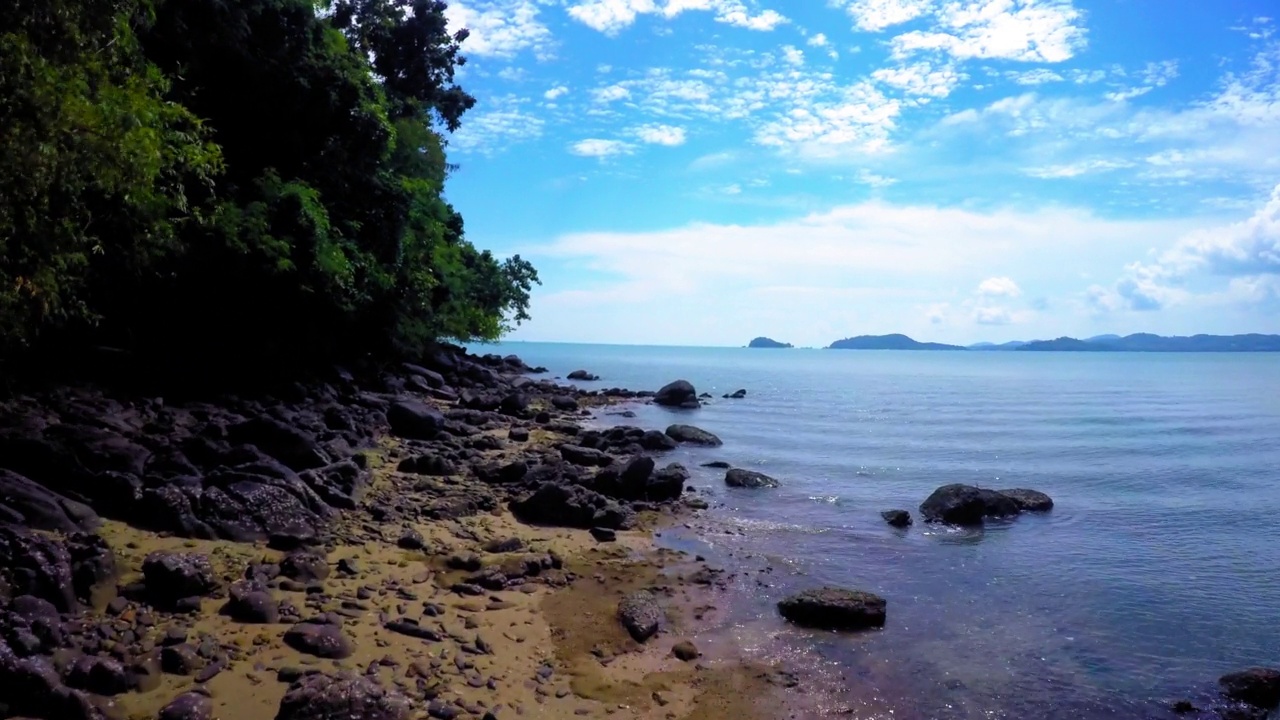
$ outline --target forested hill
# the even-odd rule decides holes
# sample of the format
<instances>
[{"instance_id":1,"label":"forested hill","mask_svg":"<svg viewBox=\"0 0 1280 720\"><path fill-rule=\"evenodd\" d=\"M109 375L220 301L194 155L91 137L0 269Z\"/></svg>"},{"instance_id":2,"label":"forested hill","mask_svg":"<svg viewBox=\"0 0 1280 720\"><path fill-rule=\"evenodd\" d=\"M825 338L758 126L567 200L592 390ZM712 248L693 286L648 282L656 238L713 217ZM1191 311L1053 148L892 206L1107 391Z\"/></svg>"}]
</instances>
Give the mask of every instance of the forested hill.
<instances>
[{"instance_id":1,"label":"forested hill","mask_svg":"<svg viewBox=\"0 0 1280 720\"><path fill-rule=\"evenodd\" d=\"M493 340L526 315L535 269L518 257L501 260L465 240L463 220L441 195L449 171L441 132L458 128L475 100L453 81L468 34L447 32L443 3L429 0L341 0L321 6L307 0L43 0L10 6L0 30L0 324L0 358L74 357L77 349L107 345L133 357L164 358L191 368L316 362L363 355L414 354L432 339Z\"/></svg>"}]
</instances>

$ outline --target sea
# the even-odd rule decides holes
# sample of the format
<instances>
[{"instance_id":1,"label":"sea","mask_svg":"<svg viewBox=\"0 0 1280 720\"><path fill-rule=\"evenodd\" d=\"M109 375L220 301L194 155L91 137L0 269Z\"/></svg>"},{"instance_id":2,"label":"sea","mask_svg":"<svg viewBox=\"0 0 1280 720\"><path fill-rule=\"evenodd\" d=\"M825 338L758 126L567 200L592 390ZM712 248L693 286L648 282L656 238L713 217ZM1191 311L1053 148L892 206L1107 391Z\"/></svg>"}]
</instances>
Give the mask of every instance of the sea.
<instances>
[{"instance_id":1,"label":"sea","mask_svg":"<svg viewBox=\"0 0 1280 720\"><path fill-rule=\"evenodd\" d=\"M712 504L705 521L666 534L668 542L720 564L733 574L732 607L721 633L748 654L798 663L801 687L811 683L820 715L862 718L976 719L1067 718L1171 718L1170 702L1187 697L1203 709L1212 704L1218 675L1256 665L1280 666L1280 354L1177 354L790 350L504 343L470 348L477 352L513 353L559 377L582 368L602 377L579 387L649 389L683 378L715 398L694 412L636 404L634 418L601 415L596 421L662 429L674 422L694 424L723 438L722 448L681 448L669 457L692 470L691 484ZM921 524L917 507L936 487L950 483L1042 490L1055 500L1054 510L965 530ZM823 584L875 592L888 600L884 630L840 635L791 628L777 617L775 603L789 593ZM782 481L777 489L745 490L724 487L722 471L699 466L714 459L766 473ZM881 510L910 509L917 523L904 531L886 525ZM745 399L721 398L741 387Z\"/></svg>"}]
</instances>

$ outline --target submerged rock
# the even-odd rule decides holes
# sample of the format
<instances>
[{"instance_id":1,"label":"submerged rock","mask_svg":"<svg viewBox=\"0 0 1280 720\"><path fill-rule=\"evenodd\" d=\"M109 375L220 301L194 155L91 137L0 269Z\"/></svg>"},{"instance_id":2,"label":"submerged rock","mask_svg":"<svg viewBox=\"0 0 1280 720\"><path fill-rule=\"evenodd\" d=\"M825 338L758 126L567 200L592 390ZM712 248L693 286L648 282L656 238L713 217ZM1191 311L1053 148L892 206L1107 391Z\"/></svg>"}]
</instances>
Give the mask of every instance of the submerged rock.
<instances>
[{"instance_id":1,"label":"submerged rock","mask_svg":"<svg viewBox=\"0 0 1280 720\"><path fill-rule=\"evenodd\" d=\"M666 429L665 434L678 442L713 447L717 447L723 444L720 438L709 432L694 426L682 424L673 424Z\"/></svg>"},{"instance_id":2,"label":"submerged rock","mask_svg":"<svg viewBox=\"0 0 1280 720\"><path fill-rule=\"evenodd\" d=\"M1024 512L1043 512L1051 510L1054 505L1053 500L1045 493L1029 489L1004 489L996 492L1009 498Z\"/></svg>"},{"instance_id":3,"label":"submerged rock","mask_svg":"<svg viewBox=\"0 0 1280 720\"><path fill-rule=\"evenodd\" d=\"M693 385L686 380L677 380L662 387L654 396L654 402L660 406L694 409L700 407L698 395Z\"/></svg>"},{"instance_id":4,"label":"submerged rock","mask_svg":"<svg viewBox=\"0 0 1280 720\"><path fill-rule=\"evenodd\" d=\"M643 643L657 633L662 619L662 612L655 596L648 591L642 590L630 594L621 601L618 608L618 617L620 622L636 642Z\"/></svg>"},{"instance_id":5,"label":"submerged rock","mask_svg":"<svg viewBox=\"0 0 1280 720\"><path fill-rule=\"evenodd\" d=\"M576 370L567 374L567 379L581 381L596 381L600 380L600 377L585 370Z\"/></svg>"},{"instance_id":6,"label":"submerged rock","mask_svg":"<svg viewBox=\"0 0 1280 720\"><path fill-rule=\"evenodd\" d=\"M898 528L904 528L912 525L912 519L908 511L904 510L896 509L894 510L886 510L881 513L882 518L891 526Z\"/></svg>"},{"instance_id":7,"label":"submerged rock","mask_svg":"<svg viewBox=\"0 0 1280 720\"><path fill-rule=\"evenodd\" d=\"M1270 710L1280 705L1280 670L1270 668L1256 667L1222 676L1219 681L1224 695L1230 699L1246 703L1253 706Z\"/></svg>"},{"instance_id":8,"label":"submerged rock","mask_svg":"<svg viewBox=\"0 0 1280 720\"><path fill-rule=\"evenodd\" d=\"M886 601L879 596L866 592L826 587L802 592L778 602L779 613L789 621L804 627L838 630L855 630L884 627L886 613Z\"/></svg>"},{"instance_id":9,"label":"submerged rock","mask_svg":"<svg viewBox=\"0 0 1280 720\"><path fill-rule=\"evenodd\" d=\"M755 489L760 488L775 488L780 485L779 481L762 473L738 468L727 470L724 481L727 486L731 487Z\"/></svg>"}]
</instances>

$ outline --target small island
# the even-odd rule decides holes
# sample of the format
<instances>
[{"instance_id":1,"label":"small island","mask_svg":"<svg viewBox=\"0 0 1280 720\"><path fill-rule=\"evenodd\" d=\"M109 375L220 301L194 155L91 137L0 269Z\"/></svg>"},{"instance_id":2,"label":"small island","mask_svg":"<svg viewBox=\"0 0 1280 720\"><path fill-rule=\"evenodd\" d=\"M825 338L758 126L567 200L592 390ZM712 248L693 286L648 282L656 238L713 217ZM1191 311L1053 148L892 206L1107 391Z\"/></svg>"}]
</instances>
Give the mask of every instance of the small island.
<instances>
[{"instance_id":1,"label":"small island","mask_svg":"<svg viewBox=\"0 0 1280 720\"><path fill-rule=\"evenodd\" d=\"M793 344L780 342L770 338L761 336L751 340L747 347L752 348L783 349L788 349L793 348Z\"/></svg>"},{"instance_id":2,"label":"small island","mask_svg":"<svg viewBox=\"0 0 1280 720\"><path fill-rule=\"evenodd\" d=\"M891 335L874 336L866 335L847 338L833 342L828 349L851 350L967 350L964 347L939 343L925 342L920 342L901 334L889 334Z\"/></svg>"}]
</instances>

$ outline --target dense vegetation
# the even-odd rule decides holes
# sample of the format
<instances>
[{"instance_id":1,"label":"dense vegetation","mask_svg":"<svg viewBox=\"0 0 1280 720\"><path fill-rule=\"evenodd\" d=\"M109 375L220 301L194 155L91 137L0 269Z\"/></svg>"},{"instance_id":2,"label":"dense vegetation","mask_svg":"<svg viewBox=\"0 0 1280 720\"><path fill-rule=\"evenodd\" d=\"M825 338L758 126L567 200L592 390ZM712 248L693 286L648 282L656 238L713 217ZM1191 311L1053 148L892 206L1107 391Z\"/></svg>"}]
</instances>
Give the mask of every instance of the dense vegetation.
<instances>
[{"instance_id":1,"label":"dense vegetation","mask_svg":"<svg viewBox=\"0 0 1280 720\"><path fill-rule=\"evenodd\" d=\"M525 318L535 271L519 257L501 260L464 239L462 218L441 196L449 169L440 131L456 129L474 100L453 81L466 31L447 32L443 2L428 0L23 0L9 8L0 31L0 282L0 359L71 353L77 348L108 345L134 356L214 364L283 363L418 352L432 339L492 340Z\"/></svg>"}]
</instances>

